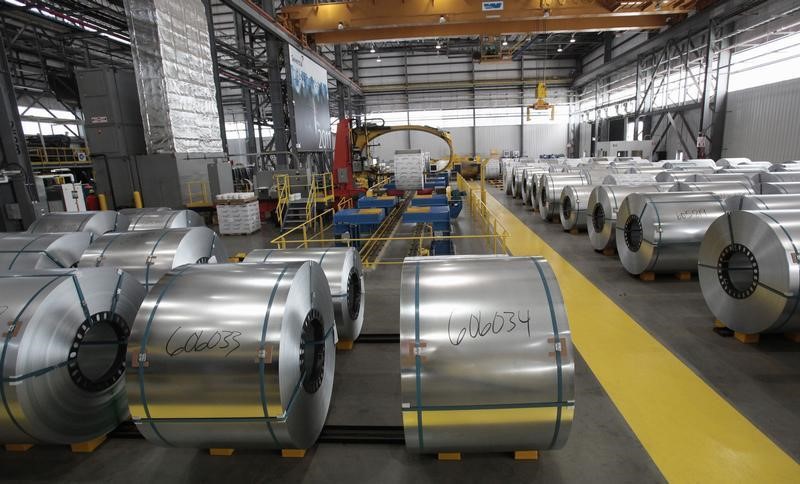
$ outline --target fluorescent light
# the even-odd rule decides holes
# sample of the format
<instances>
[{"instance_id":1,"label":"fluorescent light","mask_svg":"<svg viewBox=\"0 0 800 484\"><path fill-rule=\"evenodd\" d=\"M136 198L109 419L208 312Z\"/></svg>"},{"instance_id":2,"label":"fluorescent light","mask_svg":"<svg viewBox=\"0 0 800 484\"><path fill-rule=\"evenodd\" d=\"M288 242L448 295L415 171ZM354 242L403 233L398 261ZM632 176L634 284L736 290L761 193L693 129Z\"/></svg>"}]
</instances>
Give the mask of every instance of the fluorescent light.
<instances>
[{"instance_id":1,"label":"fluorescent light","mask_svg":"<svg viewBox=\"0 0 800 484\"><path fill-rule=\"evenodd\" d=\"M508 41L504 39L502 42L502 46L506 46L508 45Z\"/></svg>"},{"instance_id":2,"label":"fluorescent light","mask_svg":"<svg viewBox=\"0 0 800 484\"><path fill-rule=\"evenodd\" d=\"M570 39L569 41L570 43L574 43L576 42L575 35L573 34Z\"/></svg>"},{"instance_id":3,"label":"fluorescent light","mask_svg":"<svg viewBox=\"0 0 800 484\"><path fill-rule=\"evenodd\" d=\"M377 63L381 63L382 61L380 57L377 57L376 61Z\"/></svg>"},{"instance_id":4,"label":"fluorescent light","mask_svg":"<svg viewBox=\"0 0 800 484\"><path fill-rule=\"evenodd\" d=\"M374 44L372 47L371 45L370 52L371 53L375 53L375 49Z\"/></svg>"},{"instance_id":5,"label":"fluorescent light","mask_svg":"<svg viewBox=\"0 0 800 484\"><path fill-rule=\"evenodd\" d=\"M15 0L4 0L5 2L6 3L7 3L14 6L23 7L28 6L23 2Z\"/></svg>"},{"instance_id":6,"label":"fluorescent light","mask_svg":"<svg viewBox=\"0 0 800 484\"><path fill-rule=\"evenodd\" d=\"M559 45L557 49L557 52L563 52L563 49L561 45Z\"/></svg>"}]
</instances>

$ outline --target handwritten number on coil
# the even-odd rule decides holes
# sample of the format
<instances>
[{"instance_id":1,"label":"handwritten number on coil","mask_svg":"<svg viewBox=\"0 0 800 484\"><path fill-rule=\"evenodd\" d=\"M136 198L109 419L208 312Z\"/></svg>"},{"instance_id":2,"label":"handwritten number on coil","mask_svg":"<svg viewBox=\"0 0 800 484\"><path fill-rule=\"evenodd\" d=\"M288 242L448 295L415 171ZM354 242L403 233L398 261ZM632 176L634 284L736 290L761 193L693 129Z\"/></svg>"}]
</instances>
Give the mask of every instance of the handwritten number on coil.
<instances>
[{"instance_id":1,"label":"handwritten number on coil","mask_svg":"<svg viewBox=\"0 0 800 484\"><path fill-rule=\"evenodd\" d=\"M166 352L171 358L183 353L200 352L215 350L227 350L225 357L237 350L241 345L238 339L243 334L239 331L221 330L217 330L210 332L210 336L204 337L205 330L193 331L185 339L177 333L183 328L178 326L167 341L165 348Z\"/></svg>"},{"instance_id":2,"label":"handwritten number on coil","mask_svg":"<svg viewBox=\"0 0 800 484\"><path fill-rule=\"evenodd\" d=\"M497 311L493 313L488 313L486 319L483 312L470 313L466 319L466 323L459 324L458 321L454 321L454 311L450 315L448 321L448 336L451 344L455 346L460 345L468 335L473 340L502 333L510 333L516 331L519 326L524 326L529 339L531 335L530 322L531 318L529 309L516 311Z\"/></svg>"}]
</instances>

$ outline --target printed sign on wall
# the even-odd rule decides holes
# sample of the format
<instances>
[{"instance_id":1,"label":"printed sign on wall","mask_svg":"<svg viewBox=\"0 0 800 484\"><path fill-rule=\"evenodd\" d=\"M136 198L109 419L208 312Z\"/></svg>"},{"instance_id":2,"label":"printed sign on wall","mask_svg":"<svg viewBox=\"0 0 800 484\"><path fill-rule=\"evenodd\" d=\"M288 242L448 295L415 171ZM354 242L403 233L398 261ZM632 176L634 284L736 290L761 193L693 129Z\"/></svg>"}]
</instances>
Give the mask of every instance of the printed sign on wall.
<instances>
[{"instance_id":1,"label":"printed sign on wall","mask_svg":"<svg viewBox=\"0 0 800 484\"><path fill-rule=\"evenodd\" d=\"M332 149L329 102L328 77L325 69L294 47L289 46L290 62L290 79L293 92L293 113L296 131L296 137L295 144L300 151L323 151Z\"/></svg>"}]
</instances>

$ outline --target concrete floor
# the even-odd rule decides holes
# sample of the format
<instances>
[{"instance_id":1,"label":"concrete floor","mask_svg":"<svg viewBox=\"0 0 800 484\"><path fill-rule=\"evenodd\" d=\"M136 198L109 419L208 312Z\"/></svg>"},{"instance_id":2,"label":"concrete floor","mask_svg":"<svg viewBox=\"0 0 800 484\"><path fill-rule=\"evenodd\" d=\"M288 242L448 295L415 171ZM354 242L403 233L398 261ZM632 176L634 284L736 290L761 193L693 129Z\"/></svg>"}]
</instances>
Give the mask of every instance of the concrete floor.
<instances>
[{"instance_id":1,"label":"concrete floor","mask_svg":"<svg viewBox=\"0 0 800 484\"><path fill-rule=\"evenodd\" d=\"M70 454L64 447L35 447L25 454L0 453L0 481L155 482L348 482L482 482L491 481L528 482L657 482L665 480L580 356L576 355L576 411L570 439L563 450L542 453L539 462L516 462L508 454L466 455L461 462L439 462L433 456L409 454L401 444L319 444L302 460L284 460L274 451L238 451L231 458L210 457L205 450L160 448L140 439L112 439L91 455ZM492 193L643 326L796 459L800 454L800 416L796 411L800 398L798 355L800 347L779 338L768 338L757 346L747 346L712 332L711 319L696 282L658 281L646 284L627 275L616 260L592 252L585 235L573 236L562 232L559 226L542 222L535 213L496 190ZM333 399L328 418L332 425L400 425L399 351L396 344L358 342L351 352L338 352ZM367 306L364 333L397 333L400 265L387 265L367 273ZM247 237L223 237L229 254L266 246L276 232L265 225L263 231ZM479 241L458 244L458 253L485 253L485 249ZM404 257L407 246L394 243L384 250L387 259ZM472 229L466 212L459 218L456 233L469 233ZM408 226L399 226L398 231L411 230Z\"/></svg>"}]
</instances>

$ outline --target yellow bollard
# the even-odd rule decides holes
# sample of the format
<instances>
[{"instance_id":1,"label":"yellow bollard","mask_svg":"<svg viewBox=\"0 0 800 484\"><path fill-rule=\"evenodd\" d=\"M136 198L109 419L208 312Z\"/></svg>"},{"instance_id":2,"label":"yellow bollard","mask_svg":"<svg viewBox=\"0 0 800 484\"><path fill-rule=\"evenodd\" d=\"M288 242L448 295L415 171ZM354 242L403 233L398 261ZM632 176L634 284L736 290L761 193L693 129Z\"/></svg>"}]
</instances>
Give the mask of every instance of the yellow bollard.
<instances>
[{"instance_id":1,"label":"yellow bollard","mask_svg":"<svg viewBox=\"0 0 800 484\"><path fill-rule=\"evenodd\" d=\"M134 205L135 208L139 209L143 208L143 204L141 195L139 191L134 191L133 193Z\"/></svg>"},{"instance_id":2,"label":"yellow bollard","mask_svg":"<svg viewBox=\"0 0 800 484\"><path fill-rule=\"evenodd\" d=\"M99 206L101 211L107 211L108 207L105 195L103 194L98 194L98 198Z\"/></svg>"}]
</instances>

